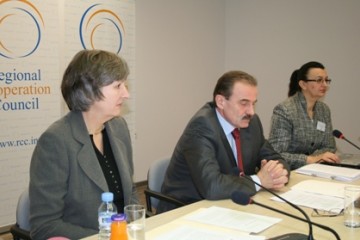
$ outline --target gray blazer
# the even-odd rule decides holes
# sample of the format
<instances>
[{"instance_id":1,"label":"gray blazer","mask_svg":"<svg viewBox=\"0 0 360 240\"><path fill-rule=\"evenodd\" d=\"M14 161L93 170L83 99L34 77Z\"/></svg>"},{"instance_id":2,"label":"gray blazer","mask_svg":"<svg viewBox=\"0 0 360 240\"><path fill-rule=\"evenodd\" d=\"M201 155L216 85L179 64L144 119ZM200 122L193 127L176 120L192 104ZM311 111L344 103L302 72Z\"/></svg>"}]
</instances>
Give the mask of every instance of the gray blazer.
<instances>
[{"instance_id":1,"label":"gray blazer","mask_svg":"<svg viewBox=\"0 0 360 240\"><path fill-rule=\"evenodd\" d=\"M190 203L204 199L214 200L221 199L230 198L232 191L240 190L252 195L256 194L255 185L251 182L238 176L236 161L233 152L224 132L216 115L215 106L211 103L207 103L195 114L186 127L174 150L171 161L167 170L162 188L162 192L175 198L185 203ZM281 155L274 151L270 144L265 140L261 123L256 114L252 119L248 128L244 128L240 130L241 134L242 158L246 175L252 175L260 168L262 159L278 159L284 164L285 168L289 169L286 163L282 159ZM166 211L174 207L164 202L160 202L158 212Z\"/></svg>"},{"instance_id":2,"label":"gray blazer","mask_svg":"<svg viewBox=\"0 0 360 240\"><path fill-rule=\"evenodd\" d=\"M316 103L313 110L314 114L312 120L307 113L307 104L304 96L300 91L293 96L288 98L283 102L279 104L274 108L271 123L271 128L269 138L270 144L280 153L290 166L292 169L296 169L306 164L306 160L309 155L318 155L328 151L333 153L336 152L336 145L335 140L332 134L333 129L332 126L331 113L329 107L323 102L319 100ZM323 124L323 129L319 128L319 124Z\"/></svg>"},{"instance_id":3,"label":"gray blazer","mask_svg":"<svg viewBox=\"0 0 360 240\"><path fill-rule=\"evenodd\" d=\"M108 190L108 186L87 131L81 112L70 112L65 116L52 124L40 137L33 153L30 168L30 184L29 188L30 202L30 213L31 235L32 239L45 239L55 236L63 236L72 239L79 239L94 234L98 232L98 220L97 211L101 201L101 193ZM129 131L124 118L114 118L105 125L121 179L124 196L125 205L131 203L138 202L132 178L133 174L132 149Z\"/></svg>"}]
</instances>

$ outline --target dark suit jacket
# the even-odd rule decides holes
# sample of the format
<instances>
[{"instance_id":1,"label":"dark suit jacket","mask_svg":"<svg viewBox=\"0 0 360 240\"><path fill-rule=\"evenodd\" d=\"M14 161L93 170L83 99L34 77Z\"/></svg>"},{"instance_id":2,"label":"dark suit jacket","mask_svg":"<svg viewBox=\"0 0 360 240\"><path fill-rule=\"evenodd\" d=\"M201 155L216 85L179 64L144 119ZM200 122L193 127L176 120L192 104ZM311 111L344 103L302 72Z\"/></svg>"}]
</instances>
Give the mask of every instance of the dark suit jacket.
<instances>
[{"instance_id":1,"label":"dark suit jacket","mask_svg":"<svg viewBox=\"0 0 360 240\"><path fill-rule=\"evenodd\" d=\"M195 114L188 124L177 144L172 156L169 166L167 170L162 188L162 193L169 195L185 203L191 203L203 199L214 200L230 198L232 192L236 190L241 190L253 196L256 192L255 185L251 182L245 179L239 177L236 173L237 166L235 158L229 143L217 117L215 107L212 103L207 103ZM243 162L246 175L250 175L255 174L260 167L262 159L279 159L289 171L288 165L283 160L280 154L274 151L264 137L261 122L256 114L250 122L249 127L240 130ZM162 212L173 208L173 206L161 201L157 212Z\"/></svg>"},{"instance_id":2,"label":"dark suit jacket","mask_svg":"<svg viewBox=\"0 0 360 240\"><path fill-rule=\"evenodd\" d=\"M39 139L31 160L30 173L30 213L31 233L32 239L46 239L53 236L63 236L73 239L79 239L94 234L98 232L98 219L97 212L101 202L101 193L108 190L108 186L87 131L81 112L71 112L50 126ZM106 129L121 179L125 204L138 201L132 179L133 173L132 150L129 132L125 120L121 118L115 118L106 123Z\"/></svg>"}]
</instances>

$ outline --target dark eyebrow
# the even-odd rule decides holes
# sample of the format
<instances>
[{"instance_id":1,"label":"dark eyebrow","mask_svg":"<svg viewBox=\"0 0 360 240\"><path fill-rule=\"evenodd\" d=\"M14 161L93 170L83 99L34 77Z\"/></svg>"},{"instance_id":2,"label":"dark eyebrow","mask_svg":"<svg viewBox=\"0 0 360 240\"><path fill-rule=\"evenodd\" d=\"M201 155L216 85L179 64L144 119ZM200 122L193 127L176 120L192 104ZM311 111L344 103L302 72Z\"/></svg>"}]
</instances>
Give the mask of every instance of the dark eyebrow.
<instances>
[{"instance_id":1,"label":"dark eyebrow","mask_svg":"<svg viewBox=\"0 0 360 240\"><path fill-rule=\"evenodd\" d=\"M252 102L248 99L241 99L240 102ZM256 99L254 103L254 104L257 103L258 100Z\"/></svg>"},{"instance_id":2,"label":"dark eyebrow","mask_svg":"<svg viewBox=\"0 0 360 240\"><path fill-rule=\"evenodd\" d=\"M313 77L308 77L308 79L315 79L313 78L320 79L328 79L329 77L328 76L324 77L320 76L315 76Z\"/></svg>"}]
</instances>

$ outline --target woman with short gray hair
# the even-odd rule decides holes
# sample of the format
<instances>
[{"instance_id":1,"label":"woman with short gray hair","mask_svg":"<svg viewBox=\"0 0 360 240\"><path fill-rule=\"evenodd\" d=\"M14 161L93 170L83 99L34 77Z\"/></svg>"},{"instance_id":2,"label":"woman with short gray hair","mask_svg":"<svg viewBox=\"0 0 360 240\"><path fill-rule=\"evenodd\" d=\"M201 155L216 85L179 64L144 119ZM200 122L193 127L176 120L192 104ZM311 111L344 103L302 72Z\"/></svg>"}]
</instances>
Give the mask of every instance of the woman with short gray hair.
<instances>
[{"instance_id":1,"label":"woman with short gray hair","mask_svg":"<svg viewBox=\"0 0 360 240\"><path fill-rule=\"evenodd\" d=\"M120 116L123 104L129 97L126 81L130 70L125 60L113 53L100 50L83 50L75 55L65 71L61 85L62 96L70 109L69 113L54 123L41 135L33 153L30 169L30 213L31 235L32 239L46 239L57 236L61 236L71 239L79 239L98 233L98 208L101 203L101 193L109 191L114 194L114 201L119 212L123 211L124 205L138 202L134 184L132 179L134 174L131 143L129 131L125 120Z\"/></svg>"}]
</instances>

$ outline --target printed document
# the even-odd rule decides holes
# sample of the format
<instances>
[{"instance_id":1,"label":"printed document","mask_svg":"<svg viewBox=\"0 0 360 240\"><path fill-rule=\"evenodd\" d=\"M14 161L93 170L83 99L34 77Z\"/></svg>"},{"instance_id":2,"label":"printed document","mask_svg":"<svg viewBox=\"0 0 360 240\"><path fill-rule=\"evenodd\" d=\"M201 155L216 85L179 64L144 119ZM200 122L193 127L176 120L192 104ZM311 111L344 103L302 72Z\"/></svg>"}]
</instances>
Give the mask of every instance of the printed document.
<instances>
[{"instance_id":1,"label":"printed document","mask_svg":"<svg viewBox=\"0 0 360 240\"><path fill-rule=\"evenodd\" d=\"M348 182L360 179L360 169L347 168L320 164L315 164L317 163L313 164L309 164L295 170L295 172L302 174L314 176L315 177L319 177L331 179L339 181L346 181Z\"/></svg>"},{"instance_id":2,"label":"printed document","mask_svg":"<svg viewBox=\"0 0 360 240\"><path fill-rule=\"evenodd\" d=\"M185 225L175 225L175 223L171 223L174 227L162 233L158 234L152 234L154 230L147 233L146 238L148 240L172 240L176 239L187 240L242 240L266 240L265 236L254 236L245 234L235 233L230 233L212 230L211 228L206 229L193 226L189 223L185 223ZM154 229L157 230L159 229Z\"/></svg>"},{"instance_id":3,"label":"printed document","mask_svg":"<svg viewBox=\"0 0 360 240\"><path fill-rule=\"evenodd\" d=\"M280 196L294 204L320 210L323 210L335 213L338 213L342 211L344 204L344 186L352 186L349 184L345 184L341 183L324 181L312 180L305 180L295 185L288 191ZM277 201L283 201L276 197L270 198Z\"/></svg>"},{"instance_id":4,"label":"printed document","mask_svg":"<svg viewBox=\"0 0 360 240\"><path fill-rule=\"evenodd\" d=\"M146 240L175 240L173 239L189 240L263 240L267 238L264 236L251 234L262 231L276 223L280 222L282 219L263 216L220 207L213 206L208 208L201 208L166 224L158 227L146 233Z\"/></svg>"},{"instance_id":5,"label":"printed document","mask_svg":"<svg viewBox=\"0 0 360 240\"><path fill-rule=\"evenodd\" d=\"M282 219L253 214L230 209L213 206L203 210L204 211L197 212L186 217L185 219L206 224L220 226L242 231L250 233L258 233L281 221Z\"/></svg>"}]
</instances>

